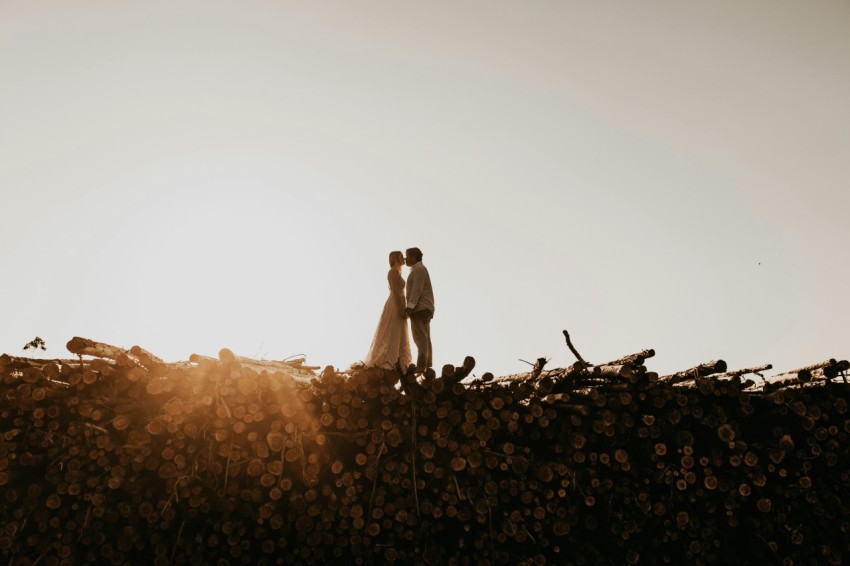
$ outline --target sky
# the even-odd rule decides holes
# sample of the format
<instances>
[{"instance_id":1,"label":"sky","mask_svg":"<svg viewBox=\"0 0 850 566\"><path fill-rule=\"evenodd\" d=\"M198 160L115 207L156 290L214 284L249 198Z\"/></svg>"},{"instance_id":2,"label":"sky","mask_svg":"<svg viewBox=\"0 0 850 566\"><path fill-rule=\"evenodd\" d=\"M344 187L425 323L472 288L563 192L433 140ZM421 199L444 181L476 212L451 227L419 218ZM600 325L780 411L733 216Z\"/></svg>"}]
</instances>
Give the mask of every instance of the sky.
<instances>
[{"instance_id":1,"label":"sky","mask_svg":"<svg viewBox=\"0 0 850 566\"><path fill-rule=\"evenodd\" d=\"M850 199L850 3L844 1L791 2L782 0L595 2L539 0L320 1L44 2L0 0L0 353L68 358L65 343L76 335L128 348L136 344L170 361L187 360L192 353L215 356L225 346L240 355L270 360L305 355L309 364L344 369L366 355L386 297L387 253L418 245L434 285L436 311L432 326L435 366L476 358L475 375L521 373L539 356L560 368L575 362L561 335L565 328L584 359L597 364L651 347L657 351L647 367L664 375L720 358L732 369L772 363L776 373L833 358L848 359ZM46 353L21 350L36 335L46 340Z\"/></svg>"}]
</instances>

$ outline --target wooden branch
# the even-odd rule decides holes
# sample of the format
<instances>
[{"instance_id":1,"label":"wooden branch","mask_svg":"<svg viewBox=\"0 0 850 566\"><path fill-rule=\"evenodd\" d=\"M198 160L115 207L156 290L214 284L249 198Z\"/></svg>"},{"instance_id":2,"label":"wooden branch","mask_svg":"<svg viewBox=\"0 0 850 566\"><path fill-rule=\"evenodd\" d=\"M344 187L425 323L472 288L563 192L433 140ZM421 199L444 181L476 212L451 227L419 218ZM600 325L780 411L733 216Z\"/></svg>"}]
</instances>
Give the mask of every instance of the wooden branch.
<instances>
[{"instance_id":1,"label":"wooden branch","mask_svg":"<svg viewBox=\"0 0 850 566\"><path fill-rule=\"evenodd\" d=\"M142 348L137 345L135 345L130 348L130 353L132 354L141 360L144 358L150 363L157 364L163 364L165 363L162 359L158 357L146 350Z\"/></svg>"},{"instance_id":2,"label":"wooden branch","mask_svg":"<svg viewBox=\"0 0 850 566\"><path fill-rule=\"evenodd\" d=\"M413 370L414 366L411 364L406 373L399 373L399 381L401 389L409 396L414 399L420 399L424 392L422 385L419 384L416 378L416 374ZM383 370L386 371L393 371L391 370Z\"/></svg>"},{"instance_id":3,"label":"wooden branch","mask_svg":"<svg viewBox=\"0 0 850 566\"><path fill-rule=\"evenodd\" d=\"M656 356L654 349L647 349L640 352L628 355L613 361L608 362L600 365L606 366L627 365L642 365L645 359Z\"/></svg>"},{"instance_id":4,"label":"wooden branch","mask_svg":"<svg viewBox=\"0 0 850 566\"><path fill-rule=\"evenodd\" d=\"M507 385L512 383L533 382L541 377L546 377L558 383L569 381L569 387L605 385L606 381L602 378L613 378L630 379L642 373L642 369L629 364L593 366L579 361L569 368L554 368L545 372L541 370L537 372L533 371L493 377L489 377L487 382L497 385ZM658 375L652 373L653 382ZM538 364L542 359L545 364L545 358L540 358Z\"/></svg>"},{"instance_id":5,"label":"wooden branch","mask_svg":"<svg viewBox=\"0 0 850 566\"><path fill-rule=\"evenodd\" d=\"M628 364L605 364L607 365L591 366L586 369L587 372L595 376L617 377L630 378L634 376L638 373L638 369L634 365Z\"/></svg>"},{"instance_id":6,"label":"wooden branch","mask_svg":"<svg viewBox=\"0 0 850 566\"><path fill-rule=\"evenodd\" d=\"M674 384L695 379L699 377L705 377L713 374L725 372L727 368L726 362L722 359L708 362L680 372L658 378L659 380L667 383Z\"/></svg>"},{"instance_id":7,"label":"wooden branch","mask_svg":"<svg viewBox=\"0 0 850 566\"><path fill-rule=\"evenodd\" d=\"M542 357L537 359L531 372L530 379L535 380L539 377L544 367L548 361L546 358Z\"/></svg>"},{"instance_id":8,"label":"wooden branch","mask_svg":"<svg viewBox=\"0 0 850 566\"><path fill-rule=\"evenodd\" d=\"M818 386L829 381L818 371L817 375L813 375L805 380L801 380L796 376L789 373L784 374L780 379L773 379L763 384L762 389L765 393L789 387L809 387Z\"/></svg>"},{"instance_id":9,"label":"wooden branch","mask_svg":"<svg viewBox=\"0 0 850 566\"><path fill-rule=\"evenodd\" d=\"M458 382L467 377L472 371L475 367L476 363L475 359L471 356L466 356L461 366L455 368L455 373L453 378L454 382Z\"/></svg>"},{"instance_id":10,"label":"wooden branch","mask_svg":"<svg viewBox=\"0 0 850 566\"><path fill-rule=\"evenodd\" d=\"M836 377L840 374L842 374L850 369L850 361L846 360L841 360L830 366L822 368L824 375L827 379L831 379ZM845 380L846 383L846 377Z\"/></svg>"},{"instance_id":11,"label":"wooden branch","mask_svg":"<svg viewBox=\"0 0 850 566\"><path fill-rule=\"evenodd\" d=\"M585 366L589 366L590 364L584 360L574 347L571 341L569 334L567 330L562 330L563 334L565 338L567 346L579 362Z\"/></svg>"},{"instance_id":12,"label":"wooden branch","mask_svg":"<svg viewBox=\"0 0 850 566\"><path fill-rule=\"evenodd\" d=\"M771 377L771 382L785 381L789 378L796 378L801 382L805 382L811 380L815 377L820 376L831 379L839 375L843 371L850 369L850 363L846 360L838 361L833 358L828 360L779 374Z\"/></svg>"},{"instance_id":13,"label":"wooden branch","mask_svg":"<svg viewBox=\"0 0 850 566\"><path fill-rule=\"evenodd\" d=\"M86 355L117 360L120 356L129 354L129 350L107 344L80 337L74 337L65 345L71 353L79 355Z\"/></svg>"},{"instance_id":14,"label":"wooden branch","mask_svg":"<svg viewBox=\"0 0 850 566\"><path fill-rule=\"evenodd\" d=\"M820 369L832 366L838 363L836 359L831 358L827 360L819 363L813 364L787 372L788 373L796 373L808 371L810 372L817 369Z\"/></svg>"},{"instance_id":15,"label":"wooden branch","mask_svg":"<svg viewBox=\"0 0 850 566\"><path fill-rule=\"evenodd\" d=\"M207 364L232 363L237 363L243 368L249 369L259 374L264 372L272 374L280 373L302 384L307 384L317 376L315 370L319 367L300 365L299 360L292 363L266 360L256 360L241 356L237 356L230 350L225 348L220 351L218 359L193 353L189 358L190 363L198 364L203 362Z\"/></svg>"},{"instance_id":16,"label":"wooden branch","mask_svg":"<svg viewBox=\"0 0 850 566\"><path fill-rule=\"evenodd\" d=\"M68 365L72 365L79 366L79 360L75 359L43 359L13 356L3 353L0 357L0 371L6 368L21 369L28 367L40 369L49 364Z\"/></svg>"},{"instance_id":17,"label":"wooden branch","mask_svg":"<svg viewBox=\"0 0 850 566\"><path fill-rule=\"evenodd\" d=\"M286 371L296 369L311 371L321 368L318 366L307 366L303 365L305 360L301 358L290 360L260 360L242 356L235 355L231 350L224 348L219 353L219 357L215 358L194 353L190 355L189 360L191 362L197 363L203 360L226 363L233 362L239 362L240 364Z\"/></svg>"},{"instance_id":18,"label":"wooden branch","mask_svg":"<svg viewBox=\"0 0 850 566\"><path fill-rule=\"evenodd\" d=\"M440 378L444 383L444 388L448 389L459 383L471 373L475 366L475 359L470 356L466 356L461 366L454 366L450 364L443 366L441 373Z\"/></svg>"},{"instance_id":19,"label":"wooden branch","mask_svg":"<svg viewBox=\"0 0 850 566\"><path fill-rule=\"evenodd\" d=\"M758 375L762 372L769 370L773 368L772 364L764 364L764 365L748 368L744 368L724 373L714 376L717 379L723 379L739 377L748 374L754 374Z\"/></svg>"},{"instance_id":20,"label":"wooden branch","mask_svg":"<svg viewBox=\"0 0 850 566\"><path fill-rule=\"evenodd\" d=\"M534 382L533 373L532 371L498 376L490 376L487 380L481 379L475 382L485 386L507 386L512 384L527 383L531 384ZM563 378L567 374L567 370L560 368L543 371L541 374L542 377L549 377L556 380Z\"/></svg>"}]
</instances>

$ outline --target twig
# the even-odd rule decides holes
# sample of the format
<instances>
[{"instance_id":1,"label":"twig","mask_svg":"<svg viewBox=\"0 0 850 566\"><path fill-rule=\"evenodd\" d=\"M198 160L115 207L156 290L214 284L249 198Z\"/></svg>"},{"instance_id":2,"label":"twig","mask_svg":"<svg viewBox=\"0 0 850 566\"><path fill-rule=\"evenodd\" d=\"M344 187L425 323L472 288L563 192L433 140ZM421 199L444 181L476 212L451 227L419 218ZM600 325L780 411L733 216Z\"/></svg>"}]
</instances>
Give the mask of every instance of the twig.
<instances>
[{"instance_id":1,"label":"twig","mask_svg":"<svg viewBox=\"0 0 850 566\"><path fill-rule=\"evenodd\" d=\"M766 364L756 367L745 368L720 374L713 377L716 379L722 379L740 377L751 373L761 377L764 381L764 376L760 373L773 368L772 364Z\"/></svg>"},{"instance_id":2,"label":"twig","mask_svg":"<svg viewBox=\"0 0 850 566\"><path fill-rule=\"evenodd\" d=\"M378 470L380 463L381 456L384 451L386 447L386 444L382 433L382 443L380 447L379 451L377 455L374 467L375 471L375 477L373 481L373 485L369 503L369 513L367 519L372 517L373 504L378 480Z\"/></svg>"},{"instance_id":3,"label":"twig","mask_svg":"<svg viewBox=\"0 0 850 566\"><path fill-rule=\"evenodd\" d=\"M416 449L416 405L415 400L411 402L412 412L412 464L413 490L417 513L417 518L421 520L421 516L418 495L418 489L416 475L416 455L415 457Z\"/></svg>"},{"instance_id":4,"label":"twig","mask_svg":"<svg viewBox=\"0 0 850 566\"><path fill-rule=\"evenodd\" d=\"M302 467L302 479L306 484L307 483L306 465L307 467L306 460L303 445L302 438L303 434L301 430L297 429L296 433L298 440L299 447Z\"/></svg>"},{"instance_id":5,"label":"twig","mask_svg":"<svg viewBox=\"0 0 850 566\"><path fill-rule=\"evenodd\" d=\"M519 455L513 454L511 455L493 451L489 450L481 450L481 452L487 454L503 458L509 458L516 459L520 460L524 462L527 461L525 457Z\"/></svg>"},{"instance_id":6,"label":"twig","mask_svg":"<svg viewBox=\"0 0 850 566\"><path fill-rule=\"evenodd\" d=\"M226 494L227 489L227 485L229 473L229 468L231 460L231 457L233 449L233 440L231 439L225 470L224 484L223 488Z\"/></svg>"},{"instance_id":7,"label":"twig","mask_svg":"<svg viewBox=\"0 0 850 566\"><path fill-rule=\"evenodd\" d=\"M87 527L91 512L91 508L92 508L91 504L89 504L83 523L81 527L80 532L78 539L78 541L81 540L85 530Z\"/></svg>"},{"instance_id":8,"label":"twig","mask_svg":"<svg viewBox=\"0 0 850 566\"><path fill-rule=\"evenodd\" d=\"M492 509L488 499L485 495L485 502L487 503L488 515L489 540L490 548L490 556L491 560L495 560L495 551L494 549L492 519Z\"/></svg>"},{"instance_id":9,"label":"twig","mask_svg":"<svg viewBox=\"0 0 850 566\"><path fill-rule=\"evenodd\" d=\"M212 469L213 455L213 444L209 442L208 459L208 463L207 465L208 469L212 470L215 481L215 487L218 488L218 477L213 468Z\"/></svg>"},{"instance_id":10,"label":"twig","mask_svg":"<svg viewBox=\"0 0 850 566\"><path fill-rule=\"evenodd\" d=\"M33 563L33 566L37 566L38 564L48 551L52 547L48 546L37 558ZM11 560L10 563L11 565Z\"/></svg>"},{"instance_id":11,"label":"twig","mask_svg":"<svg viewBox=\"0 0 850 566\"><path fill-rule=\"evenodd\" d=\"M173 488L172 493L161 511L160 517L164 516L165 511L171 506L171 502L175 499L179 503L179 495L178 491L180 486L180 482L185 479L191 479L194 474L185 474L178 477L174 484Z\"/></svg>"},{"instance_id":12,"label":"twig","mask_svg":"<svg viewBox=\"0 0 850 566\"><path fill-rule=\"evenodd\" d=\"M86 421L84 421L84 424L92 429L94 429L105 434L108 434L108 431L104 428ZM88 434L88 429L86 429L86 433Z\"/></svg>"},{"instance_id":13,"label":"twig","mask_svg":"<svg viewBox=\"0 0 850 566\"><path fill-rule=\"evenodd\" d=\"M452 475L456 489L458 496L461 501L465 500L465 498L459 486L456 476L456 474L452 473Z\"/></svg>"},{"instance_id":14,"label":"twig","mask_svg":"<svg viewBox=\"0 0 850 566\"><path fill-rule=\"evenodd\" d=\"M533 380L537 379L540 375L544 367L548 361L546 358L541 357L537 359L536 363L535 363L531 372L530 379Z\"/></svg>"},{"instance_id":15,"label":"twig","mask_svg":"<svg viewBox=\"0 0 850 566\"><path fill-rule=\"evenodd\" d=\"M186 520L184 519L181 523L172 551L169 562L169 564L173 564L176 553L184 527L185 527Z\"/></svg>"},{"instance_id":16,"label":"twig","mask_svg":"<svg viewBox=\"0 0 850 566\"><path fill-rule=\"evenodd\" d=\"M216 393L218 401L224 406L227 416L232 419L232 413L229 407L224 398L222 398L220 394Z\"/></svg>"},{"instance_id":17,"label":"twig","mask_svg":"<svg viewBox=\"0 0 850 566\"><path fill-rule=\"evenodd\" d=\"M584 360L580 354L577 351L571 342L569 334L567 330L562 330L563 334L565 338L567 346L579 362L580 362L585 366L589 366L590 364Z\"/></svg>"},{"instance_id":18,"label":"twig","mask_svg":"<svg viewBox=\"0 0 850 566\"><path fill-rule=\"evenodd\" d=\"M350 432L322 431L322 434L326 436L334 436L348 438L354 438L365 435L370 434L379 429L366 429L362 431Z\"/></svg>"}]
</instances>

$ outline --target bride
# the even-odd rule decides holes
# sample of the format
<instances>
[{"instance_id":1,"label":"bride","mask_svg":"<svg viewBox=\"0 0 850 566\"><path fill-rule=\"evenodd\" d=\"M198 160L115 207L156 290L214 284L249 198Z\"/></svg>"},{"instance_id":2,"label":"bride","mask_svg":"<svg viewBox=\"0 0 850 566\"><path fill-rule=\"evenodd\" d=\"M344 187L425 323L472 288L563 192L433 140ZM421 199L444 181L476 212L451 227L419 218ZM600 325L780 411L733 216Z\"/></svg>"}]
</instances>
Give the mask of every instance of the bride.
<instances>
[{"instance_id":1,"label":"bride","mask_svg":"<svg viewBox=\"0 0 850 566\"><path fill-rule=\"evenodd\" d=\"M412 360L407 319L405 313L405 282L401 274L402 267L405 263L403 253L399 251L392 251L389 255L390 268L387 275L389 286L390 294L385 304L369 351L363 363L367 367L380 367L388 369L399 368L406 369Z\"/></svg>"}]
</instances>

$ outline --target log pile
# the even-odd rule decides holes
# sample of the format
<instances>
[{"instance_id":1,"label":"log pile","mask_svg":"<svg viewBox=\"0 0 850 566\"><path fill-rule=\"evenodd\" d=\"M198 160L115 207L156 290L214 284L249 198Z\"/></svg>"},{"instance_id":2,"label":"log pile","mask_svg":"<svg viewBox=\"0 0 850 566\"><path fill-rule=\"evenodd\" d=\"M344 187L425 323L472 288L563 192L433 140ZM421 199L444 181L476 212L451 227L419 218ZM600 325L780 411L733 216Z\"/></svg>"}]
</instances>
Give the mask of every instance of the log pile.
<instances>
[{"instance_id":1,"label":"log pile","mask_svg":"<svg viewBox=\"0 0 850 566\"><path fill-rule=\"evenodd\" d=\"M0 356L0 558L10 564L318 564L322 563L477 564L840 564L850 558L850 468L847 361L831 360L784 374L767 384L754 382L769 366L730 371L721 359L663 377L644 366L655 351L648 350L596 366L580 359L571 367L546 371L544 358L526 375L473 377L473 358L415 377L413 372L362 368L342 372L305 366L304 359L274 362L244 358L222 349L217 358L193 355L188 363L167 363L141 348L124 349L75 337L67 346L77 358L46 360Z\"/></svg>"}]
</instances>

